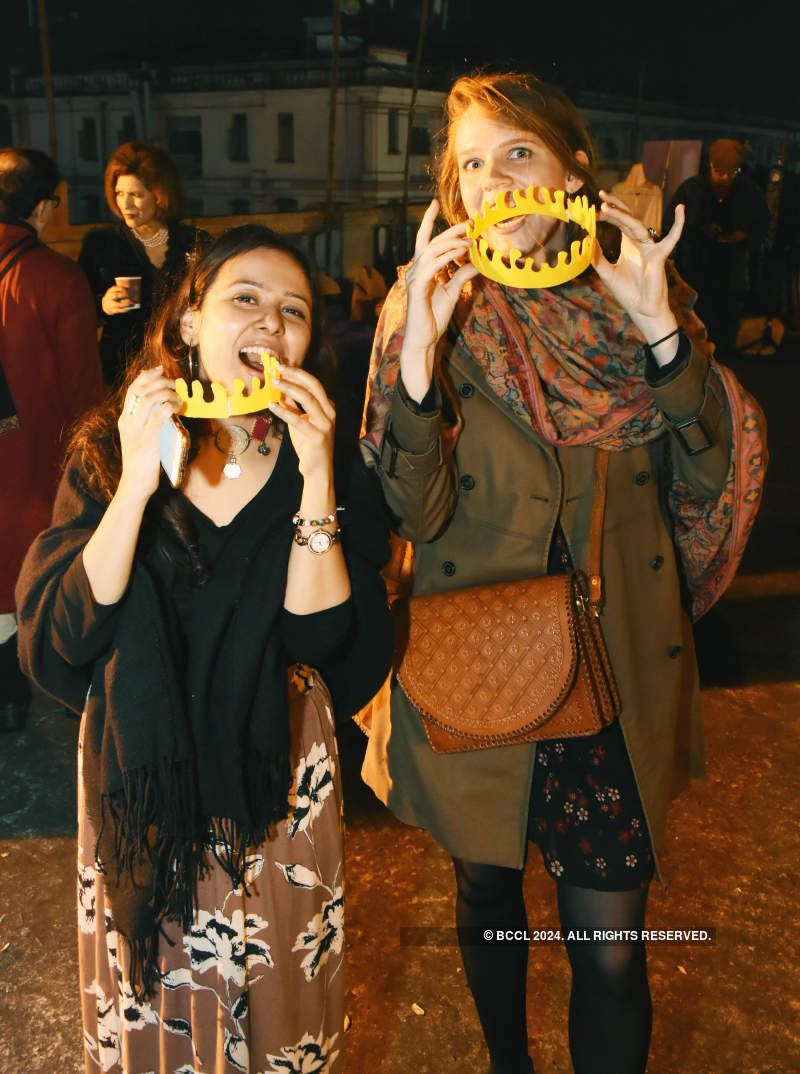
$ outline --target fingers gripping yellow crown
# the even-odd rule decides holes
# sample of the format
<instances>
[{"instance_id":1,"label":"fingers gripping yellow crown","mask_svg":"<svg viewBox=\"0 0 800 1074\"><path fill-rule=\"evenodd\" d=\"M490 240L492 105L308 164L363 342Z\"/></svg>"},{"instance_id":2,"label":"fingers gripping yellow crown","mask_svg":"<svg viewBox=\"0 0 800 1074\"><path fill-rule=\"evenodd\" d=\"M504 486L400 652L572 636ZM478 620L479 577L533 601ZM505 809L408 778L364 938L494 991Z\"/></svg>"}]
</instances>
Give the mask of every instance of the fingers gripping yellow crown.
<instances>
[{"instance_id":1,"label":"fingers gripping yellow crown","mask_svg":"<svg viewBox=\"0 0 800 1074\"><path fill-rule=\"evenodd\" d=\"M508 200L508 191L500 191L493 206L485 201L481 211L472 222L467 222L466 236L471 239L470 260L480 273L499 283L520 288L536 288L556 286L578 276L591 262L596 235L596 214L594 205L590 205L585 195L567 198L565 191L531 186L524 193L515 190L512 205ZM574 221L587 232L583 239L573 241L569 253L560 250L555 267L545 264L536 269L532 257L523 257L521 251L513 249L504 257L489 247L483 233L495 224L513 217L531 214L544 215L567 222Z\"/></svg>"},{"instance_id":2,"label":"fingers gripping yellow crown","mask_svg":"<svg viewBox=\"0 0 800 1074\"><path fill-rule=\"evenodd\" d=\"M252 414L264 409L271 402L279 402L281 395L280 390L273 386L273 377L277 378L279 367L278 358L269 351L261 351L261 357L264 368L264 384L256 377L251 378L251 389L248 395L244 395L245 383L240 379L235 379L233 392L229 395L225 387L217 382L211 382L212 401L204 400L203 384L196 380L192 381L192 390L190 396L186 381L182 377L175 381L175 390L183 405L178 414L185 417L222 418L231 416Z\"/></svg>"}]
</instances>

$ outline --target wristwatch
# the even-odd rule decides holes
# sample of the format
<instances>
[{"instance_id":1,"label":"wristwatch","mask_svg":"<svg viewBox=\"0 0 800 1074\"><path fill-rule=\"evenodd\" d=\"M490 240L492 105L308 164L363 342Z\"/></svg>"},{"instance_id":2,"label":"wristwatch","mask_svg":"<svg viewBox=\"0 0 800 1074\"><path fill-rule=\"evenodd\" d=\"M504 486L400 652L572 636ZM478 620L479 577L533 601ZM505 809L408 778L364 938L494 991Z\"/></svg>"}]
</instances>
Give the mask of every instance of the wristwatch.
<instances>
[{"instance_id":1,"label":"wristwatch","mask_svg":"<svg viewBox=\"0 0 800 1074\"><path fill-rule=\"evenodd\" d=\"M332 533L320 528L316 528L307 538L302 534L299 529L296 529L294 537L295 543L301 546L307 546L312 553L319 555L327 553L340 536L342 530L338 529Z\"/></svg>"}]
</instances>

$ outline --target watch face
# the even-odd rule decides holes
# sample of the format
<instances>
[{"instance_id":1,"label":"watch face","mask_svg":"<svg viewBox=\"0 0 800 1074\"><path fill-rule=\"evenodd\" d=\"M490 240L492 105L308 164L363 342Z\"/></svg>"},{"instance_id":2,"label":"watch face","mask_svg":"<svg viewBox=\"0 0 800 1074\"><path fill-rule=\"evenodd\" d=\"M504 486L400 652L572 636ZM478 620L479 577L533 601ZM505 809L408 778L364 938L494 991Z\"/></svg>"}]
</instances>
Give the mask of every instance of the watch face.
<instances>
[{"instance_id":1,"label":"watch face","mask_svg":"<svg viewBox=\"0 0 800 1074\"><path fill-rule=\"evenodd\" d=\"M308 548L313 552L317 554L321 554L328 551L334 542L333 535L322 529L317 529L308 537Z\"/></svg>"}]
</instances>

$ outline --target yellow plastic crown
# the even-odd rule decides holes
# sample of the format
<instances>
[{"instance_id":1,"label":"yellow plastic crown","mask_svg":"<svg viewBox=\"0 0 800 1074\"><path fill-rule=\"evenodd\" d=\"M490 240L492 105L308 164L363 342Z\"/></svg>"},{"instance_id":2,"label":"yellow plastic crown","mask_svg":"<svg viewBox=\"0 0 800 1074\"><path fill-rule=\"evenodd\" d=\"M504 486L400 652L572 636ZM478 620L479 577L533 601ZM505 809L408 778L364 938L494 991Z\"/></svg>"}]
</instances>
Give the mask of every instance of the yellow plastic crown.
<instances>
[{"instance_id":1,"label":"yellow plastic crown","mask_svg":"<svg viewBox=\"0 0 800 1074\"><path fill-rule=\"evenodd\" d=\"M470 260L480 273L498 283L521 288L536 288L557 286L579 275L591 262L596 235L596 214L594 205L590 206L586 195L568 198L565 191L531 186L524 193L514 191L512 205L508 200L508 191L499 191L494 206L485 201L482 209L472 222L467 222L466 236L471 239ZM569 253L560 250L555 267L545 264L536 268L532 257L523 257L522 252L514 248L504 257L489 247L483 233L495 224L513 217L532 214L544 215L567 222L574 221L587 232L583 239L573 241Z\"/></svg>"},{"instance_id":2,"label":"yellow plastic crown","mask_svg":"<svg viewBox=\"0 0 800 1074\"><path fill-rule=\"evenodd\" d=\"M221 418L255 413L266 408L268 403L280 401L281 391L273 385L273 376L278 380L279 363L277 358L271 351L261 351L261 357L264 367L264 384L256 377L251 378L251 389L248 395L244 394L245 382L238 378L234 381L233 392L229 395L223 384L211 382L212 401L204 400L203 384L196 380L192 381L192 390L190 396L186 381L182 377L175 381L175 390L183 405L179 412L180 416L196 418Z\"/></svg>"}]
</instances>

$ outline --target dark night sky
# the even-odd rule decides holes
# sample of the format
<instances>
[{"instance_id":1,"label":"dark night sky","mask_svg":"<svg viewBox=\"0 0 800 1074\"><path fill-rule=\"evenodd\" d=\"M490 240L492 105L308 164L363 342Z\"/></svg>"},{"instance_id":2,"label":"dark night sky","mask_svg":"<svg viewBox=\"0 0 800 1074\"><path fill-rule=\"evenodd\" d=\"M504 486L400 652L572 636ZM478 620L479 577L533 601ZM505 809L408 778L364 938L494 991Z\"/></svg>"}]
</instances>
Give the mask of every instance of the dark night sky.
<instances>
[{"instance_id":1,"label":"dark night sky","mask_svg":"<svg viewBox=\"0 0 800 1074\"><path fill-rule=\"evenodd\" d=\"M800 21L796 5L769 0L652 3L601 5L572 0L543 3L532 0L450 0L451 23L445 35L432 24L425 59L450 66L497 65L532 70L572 91L595 90L634 96L642 72L645 98L673 103L713 107L743 118L753 114L800 119L798 64ZM222 0L139 0L133 5L118 5L109 0L47 0L54 71L129 65L139 59L178 63L250 59L262 54L298 59L304 54L302 15L329 13L332 0L257 0L249 5L227 4ZM345 20L345 31L364 31L378 42L414 49L419 0L399 0L394 14L379 11L385 0L369 5L361 0L359 13ZM4 31L0 45L2 69L17 63L35 72L39 64L37 38L27 25L29 7L36 8L35 0L3 0ZM342 0L343 11L358 7L355 0Z\"/></svg>"}]
</instances>

